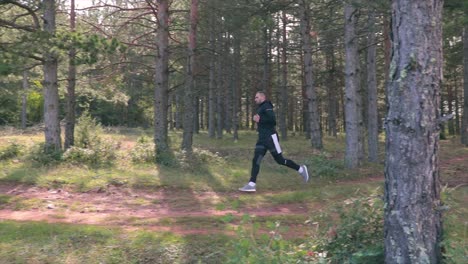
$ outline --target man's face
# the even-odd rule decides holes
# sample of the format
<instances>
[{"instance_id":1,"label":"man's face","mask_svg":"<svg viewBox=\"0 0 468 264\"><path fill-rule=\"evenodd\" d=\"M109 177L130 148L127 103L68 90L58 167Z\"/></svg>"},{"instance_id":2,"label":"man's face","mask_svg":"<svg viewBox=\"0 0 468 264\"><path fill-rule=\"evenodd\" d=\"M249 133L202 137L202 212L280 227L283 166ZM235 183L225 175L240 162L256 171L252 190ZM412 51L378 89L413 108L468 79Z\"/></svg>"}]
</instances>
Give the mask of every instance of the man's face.
<instances>
[{"instance_id":1,"label":"man's face","mask_svg":"<svg viewBox=\"0 0 468 264\"><path fill-rule=\"evenodd\" d=\"M256 104L260 104L265 101L265 95L260 93L256 93L255 98L255 100Z\"/></svg>"}]
</instances>

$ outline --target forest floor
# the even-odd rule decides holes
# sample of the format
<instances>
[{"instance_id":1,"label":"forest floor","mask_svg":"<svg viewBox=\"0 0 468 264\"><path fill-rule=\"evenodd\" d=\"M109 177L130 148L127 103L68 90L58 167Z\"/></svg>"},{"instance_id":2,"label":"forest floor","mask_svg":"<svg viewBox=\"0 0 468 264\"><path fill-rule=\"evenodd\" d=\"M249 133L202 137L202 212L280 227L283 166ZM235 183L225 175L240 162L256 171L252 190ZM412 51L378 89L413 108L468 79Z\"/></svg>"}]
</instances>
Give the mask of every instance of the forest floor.
<instances>
[{"instance_id":1,"label":"forest floor","mask_svg":"<svg viewBox=\"0 0 468 264\"><path fill-rule=\"evenodd\" d=\"M245 214L256 217L269 217L302 216L301 219L312 214L321 208L324 204L319 201L297 201L280 204L266 201L259 204L228 206L224 205L218 201L239 201L239 196L255 196L257 193L243 193L236 191L219 192L209 191L196 191L174 188L162 188L154 190L142 189L134 189L122 186L109 185L84 192L75 192L64 189L53 189L15 183L0 183L0 195L4 195L9 197L10 202L0 207L0 219L20 221L43 221L50 223L88 224L92 225L115 226L130 230L140 229L159 231L166 231L182 235L190 234L231 233L233 229L227 229L221 225L217 225L216 221L202 221L211 217L226 218L233 225L238 224L240 217ZM450 178L444 180L443 185L458 188L468 187L468 170L461 169L468 164L468 154L441 161L441 169L452 172ZM338 185L352 185L357 187L371 183L383 184L383 174L372 177L337 181ZM300 223L292 223L286 236L295 237L306 235L305 226ZM274 192L270 191L260 192L262 196L284 195L289 191ZM463 195L463 203L468 204L468 195ZM314 178L309 184L314 185Z\"/></svg>"},{"instance_id":2,"label":"forest floor","mask_svg":"<svg viewBox=\"0 0 468 264\"><path fill-rule=\"evenodd\" d=\"M272 235L276 222L281 224L280 235L287 240L305 241L319 231L326 234L338 215L338 208L352 204L355 199L383 196L384 183L383 164L368 164L357 170L346 170L342 164L344 138L326 138L327 150L319 153L310 149L301 137L293 137L282 144L287 151L287 157L308 165L311 178L309 184L303 184L297 174L276 164L271 157L265 157L256 193L242 193L236 190L248 181L253 133L245 132L239 142L233 144L229 138L218 140L208 139L205 134L196 136L195 155L188 160L179 155L178 167L162 167L149 164L132 164L128 155L135 147L138 132L109 133L109 137L119 142L119 158L111 167L93 168L85 165L64 163L48 166L36 166L25 158L0 161L0 259L0 263L83 263L83 257L92 263L106 262L115 256L120 263L132 263L131 259L138 259L144 263L195 263L201 259L203 263L217 263L222 257L226 242L237 236L240 227L256 228L256 234ZM456 139L441 141L440 156L440 172L444 199L450 208L447 214L455 229L452 233L457 239L466 240L468 211L468 149L459 145ZM0 135L0 145L16 142L27 145L35 144L43 138L39 133L17 135L14 131ZM171 248L158 243L185 244L179 253L190 249L190 253L177 261L152 259L157 255L167 257L174 256ZM325 214L332 217L332 223L319 217ZM153 248L138 243L149 240ZM168 249L166 253L160 254L158 247ZM159 238L161 234L169 234L169 238Z\"/></svg>"}]
</instances>

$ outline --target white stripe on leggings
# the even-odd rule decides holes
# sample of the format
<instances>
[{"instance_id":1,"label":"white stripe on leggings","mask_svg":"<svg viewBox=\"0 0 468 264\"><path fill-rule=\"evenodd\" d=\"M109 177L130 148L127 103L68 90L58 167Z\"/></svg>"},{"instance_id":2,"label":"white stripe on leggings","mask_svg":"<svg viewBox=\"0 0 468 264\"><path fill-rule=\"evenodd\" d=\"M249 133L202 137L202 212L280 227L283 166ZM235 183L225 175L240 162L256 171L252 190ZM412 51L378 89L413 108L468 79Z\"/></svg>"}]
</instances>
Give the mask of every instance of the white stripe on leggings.
<instances>
[{"instance_id":1,"label":"white stripe on leggings","mask_svg":"<svg viewBox=\"0 0 468 264\"><path fill-rule=\"evenodd\" d=\"M278 154L282 153L282 151L279 143L278 136L276 133L270 136L272 137L275 147L275 148Z\"/></svg>"}]
</instances>

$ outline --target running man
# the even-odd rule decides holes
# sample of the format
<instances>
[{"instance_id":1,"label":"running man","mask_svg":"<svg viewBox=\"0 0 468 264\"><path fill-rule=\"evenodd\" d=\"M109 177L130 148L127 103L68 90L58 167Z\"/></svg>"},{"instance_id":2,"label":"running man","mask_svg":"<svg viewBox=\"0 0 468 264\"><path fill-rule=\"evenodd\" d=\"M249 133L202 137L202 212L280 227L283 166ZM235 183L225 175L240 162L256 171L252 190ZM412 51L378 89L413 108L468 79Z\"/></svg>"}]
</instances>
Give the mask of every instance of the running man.
<instances>
[{"instance_id":1,"label":"running man","mask_svg":"<svg viewBox=\"0 0 468 264\"><path fill-rule=\"evenodd\" d=\"M243 192L256 192L256 182L258 173L259 173L261 161L268 150L278 164L286 166L297 171L302 177L305 183L307 183L309 179L309 174L305 165L300 166L293 161L285 158L282 155L282 151L279 142L277 133L275 128L276 124L276 119L272 103L268 101L264 92L258 91L255 96L255 101L258 106L257 112L252 119L257 123L258 139L255 148L254 157L252 161L251 177L249 183L238 189Z\"/></svg>"}]
</instances>

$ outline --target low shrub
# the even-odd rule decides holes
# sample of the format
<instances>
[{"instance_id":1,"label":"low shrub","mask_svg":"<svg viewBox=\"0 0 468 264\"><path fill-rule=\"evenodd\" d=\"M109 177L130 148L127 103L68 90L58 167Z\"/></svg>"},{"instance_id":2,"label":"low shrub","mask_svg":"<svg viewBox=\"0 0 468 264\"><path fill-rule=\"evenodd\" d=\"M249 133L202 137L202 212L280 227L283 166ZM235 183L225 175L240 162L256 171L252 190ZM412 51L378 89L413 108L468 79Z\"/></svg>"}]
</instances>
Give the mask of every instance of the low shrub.
<instances>
[{"instance_id":1,"label":"low shrub","mask_svg":"<svg viewBox=\"0 0 468 264\"><path fill-rule=\"evenodd\" d=\"M52 148L47 147L45 143L40 143L32 146L27 156L27 159L40 165L45 165L45 166L59 163L62 159L62 154L64 153L60 150L56 150Z\"/></svg>"},{"instance_id":2,"label":"low shrub","mask_svg":"<svg viewBox=\"0 0 468 264\"><path fill-rule=\"evenodd\" d=\"M24 148L22 145L15 143L11 143L11 144L6 147L7 148L0 149L0 160L6 160L15 158L21 155L22 152Z\"/></svg>"},{"instance_id":3,"label":"low shrub","mask_svg":"<svg viewBox=\"0 0 468 264\"><path fill-rule=\"evenodd\" d=\"M103 130L100 124L93 118L92 118L88 112L84 112L78 119L76 124L75 133L75 146L81 148L93 149L95 145L99 145L102 139Z\"/></svg>"},{"instance_id":4,"label":"low shrub","mask_svg":"<svg viewBox=\"0 0 468 264\"><path fill-rule=\"evenodd\" d=\"M337 223L325 226L319 229L319 233L315 242L317 251L325 255L327 259L331 263L338 263L342 264L351 263L383 263L384 257L383 214L383 204L382 200L378 195L373 196L346 200L343 205L337 207L333 212L320 215L315 219L315 223ZM339 219L332 220L334 214L338 214Z\"/></svg>"},{"instance_id":5,"label":"low shrub","mask_svg":"<svg viewBox=\"0 0 468 264\"><path fill-rule=\"evenodd\" d=\"M326 155L313 155L306 163L310 165L309 167L310 167L312 174L322 178L335 178L338 176L336 175L341 175L340 171L343 170L344 166L343 161L334 159L330 159L325 156Z\"/></svg>"},{"instance_id":6,"label":"low shrub","mask_svg":"<svg viewBox=\"0 0 468 264\"><path fill-rule=\"evenodd\" d=\"M155 146L154 142L152 142L151 138L144 136L140 136L142 137L139 137L135 146L132 150L131 149L130 156L131 158L134 163L151 163L155 162L156 157L155 152Z\"/></svg>"},{"instance_id":7,"label":"low shrub","mask_svg":"<svg viewBox=\"0 0 468 264\"><path fill-rule=\"evenodd\" d=\"M112 141L112 140L102 138L103 130L99 123L87 113L84 113L77 121L77 125L75 131L75 145L64 152L63 159L68 162L85 164L94 166L111 164L116 158L116 154L119 144Z\"/></svg>"},{"instance_id":8,"label":"low shrub","mask_svg":"<svg viewBox=\"0 0 468 264\"><path fill-rule=\"evenodd\" d=\"M273 223L266 223L267 227L270 231L269 233L258 236L258 230L260 226L258 224L254 224L251 217L245 214L237 233L237 237L231 241L227 248L228 250L225 263L230 263L234 264L241 263L303 263L304 257L304 251L295 246L295 244L284 239L281 234L281 227L279 222Z\"/></svg>"},{"instance_id":9,"label":"low shrub","mask_svg":"<svg viewBox=\"0 0 468 264\"><path fill-rule=\"evenodd\" d=\"M116 152L119 146L111 141L109 140L99 140L99 144L93 144L92 148L85 148L74 146L68 149L63 155L63 160L73 163L82 164L92 165L94 166L110 164L116 159Z\"/></svg>"}]
</instances>

